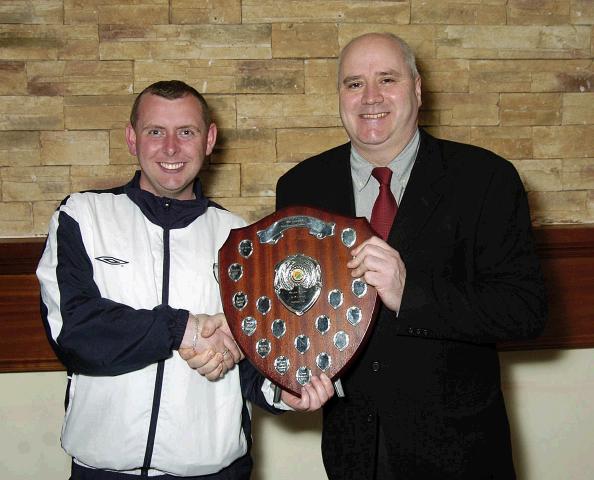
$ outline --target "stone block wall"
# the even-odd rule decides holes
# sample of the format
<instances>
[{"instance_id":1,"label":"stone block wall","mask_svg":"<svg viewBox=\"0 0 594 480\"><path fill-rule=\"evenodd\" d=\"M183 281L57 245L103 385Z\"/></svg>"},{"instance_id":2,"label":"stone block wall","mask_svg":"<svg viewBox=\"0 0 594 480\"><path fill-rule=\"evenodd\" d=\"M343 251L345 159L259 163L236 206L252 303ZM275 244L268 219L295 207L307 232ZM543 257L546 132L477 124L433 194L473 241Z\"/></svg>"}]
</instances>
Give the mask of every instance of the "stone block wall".
<instances>
[{"instance_id":1,"label":"stone block wall","mask_svg":"<svg viewBox=\"0 0 594 480\"><path fill-rule=\"evenodd\" d=\"M135 94L154 81L176 78L190 83L207 96L220 131L218 145L202 175L209 196L252 222L273 211L276 179L298 161L347 140L338 115L336 88L336 59L341 47L353 37L369 31L390 31L403 37L415 49L423 79L422 125L437 136L484 146L513 161L528 189L535 224L594 223L594 0L407 0L403 1L297 0L3 0L0 4L0 238L45 235L50 214L71 191L115 186L126 181L135 169L135 159L127 153L123 132Z\"/></svg>"}]
</instances>

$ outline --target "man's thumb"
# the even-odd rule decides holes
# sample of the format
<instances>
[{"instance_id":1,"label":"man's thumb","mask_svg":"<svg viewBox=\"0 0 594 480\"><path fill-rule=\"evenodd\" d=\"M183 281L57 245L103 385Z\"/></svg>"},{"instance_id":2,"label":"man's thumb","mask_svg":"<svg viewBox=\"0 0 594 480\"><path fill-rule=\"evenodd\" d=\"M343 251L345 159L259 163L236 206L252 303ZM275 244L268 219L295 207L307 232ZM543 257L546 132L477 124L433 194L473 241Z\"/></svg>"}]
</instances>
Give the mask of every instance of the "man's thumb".
<instances>
[{"instance_id":1,"label":"man's thumb","mask_svg":"<svg viewBox=\"0 0 594 480\"><path fill-rule=\"evenodd\" d=\"M207 338L214 334L217 329L223 325L223 315L213 315L211 316L207 316L203 323L201 334L202 338Z\"/></svg>"}]
</instances>

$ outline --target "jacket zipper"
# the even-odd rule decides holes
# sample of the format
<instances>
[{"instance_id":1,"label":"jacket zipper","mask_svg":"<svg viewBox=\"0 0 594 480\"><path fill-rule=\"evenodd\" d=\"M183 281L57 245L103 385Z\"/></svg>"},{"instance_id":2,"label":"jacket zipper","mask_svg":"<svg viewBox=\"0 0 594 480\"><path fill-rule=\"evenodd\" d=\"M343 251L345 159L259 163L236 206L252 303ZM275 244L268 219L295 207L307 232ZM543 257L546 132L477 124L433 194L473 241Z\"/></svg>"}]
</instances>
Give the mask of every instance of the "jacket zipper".
<instances>
[{"instance_id":1,"label":"jacket zipper","mask_svg":"<svg viewBox=\"0 0 594 480\"><path fill-rule=\"evenodd\" d=\"M164 373L165 360L158 361L151 416L144 461L140 474L144 477L148 477L148 472L150 468L154 446L157 424L159 413ZM162 295L162 304L169 304L169 286L170 264L170 228L163 228L163 272ZM167 212L171 203L169 199L164 198L164 207Z\"/></svg>"}]
</instances>

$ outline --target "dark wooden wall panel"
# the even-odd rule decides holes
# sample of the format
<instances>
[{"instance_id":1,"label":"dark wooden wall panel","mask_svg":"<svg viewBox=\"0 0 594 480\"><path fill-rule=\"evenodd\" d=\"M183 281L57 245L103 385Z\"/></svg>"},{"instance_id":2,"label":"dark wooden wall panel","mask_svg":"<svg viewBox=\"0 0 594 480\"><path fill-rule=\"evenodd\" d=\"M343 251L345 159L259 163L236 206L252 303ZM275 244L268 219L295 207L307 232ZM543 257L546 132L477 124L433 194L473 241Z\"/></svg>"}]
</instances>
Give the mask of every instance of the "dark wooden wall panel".
<instances>
[{"instance_id":1,"label":"dark wooden wall panel","mask_svg":"<svg viewBox=\"0 0 594 480\"><path fill-rule=\"evenodd\" d=\"M39 289L36 276L29 274L27 275L0 275L0 372L33 371L59 370L64 368L56 358L47 340L40 317L39 308Z\"/></svg>"},{"instance_id":2,"label":"dark wooden wall panel","mask_svg":"<svg viewBox=\"0 0 594 480\"><path fill-rule=\"evenodd\" d=\"M535 236L547 287L549 311L549 321L542 335L536 339L523 342L511 342L501 345L501 349L511 350L541 348L573 348L594 347L594 225L590 226L560 226L542 227L535 230Z\"/></svg>"},{"instance_id":3,"label":"dark wooden wall panel","mask_svg":"<svg viewBox=\"0 0 594 480\"><path fill-rule=\"evenodd\" d=\"M575 348L594 347L594 225L588 226L562 226L542 227L535 230L538 251L541 259L549 297L549 321L544 333L538 339L522 342L511 342L500 345L501 350L523 350L545 348ZM45 371L64 369L56 358L46 338L39 311L39 288L34 272L43 247L44 239L0 239L0 372Z\"/></svg>"}]
</instances>

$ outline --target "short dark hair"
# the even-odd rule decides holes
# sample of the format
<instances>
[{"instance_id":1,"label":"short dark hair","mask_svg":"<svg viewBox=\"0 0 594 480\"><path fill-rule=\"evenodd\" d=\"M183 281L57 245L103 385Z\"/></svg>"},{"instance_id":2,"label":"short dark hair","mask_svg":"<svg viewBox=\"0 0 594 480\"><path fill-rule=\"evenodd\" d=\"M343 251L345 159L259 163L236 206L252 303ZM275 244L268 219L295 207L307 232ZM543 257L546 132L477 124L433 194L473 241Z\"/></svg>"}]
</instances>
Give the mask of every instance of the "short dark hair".
<instances>
[{"instance_id":1,"label":"short dark hair","mask_svg":"<svg viewBox=\"0 0 594 480\"><path fill-rule=\"evenodd\" d=\"M138 110L142 97L146 94L151 94L171 100L185 97L187 95L192 95L198 100L202 108L202 114L206 127L210 126L211 122L211 118L209 108L207 103L203 96L194 88L182 81L176 80L170 80L166 81L158 81L146 87L136 98L131 111L130 120L132 127L135 127L138 119Z\"/></svg>"}]
</instances>

